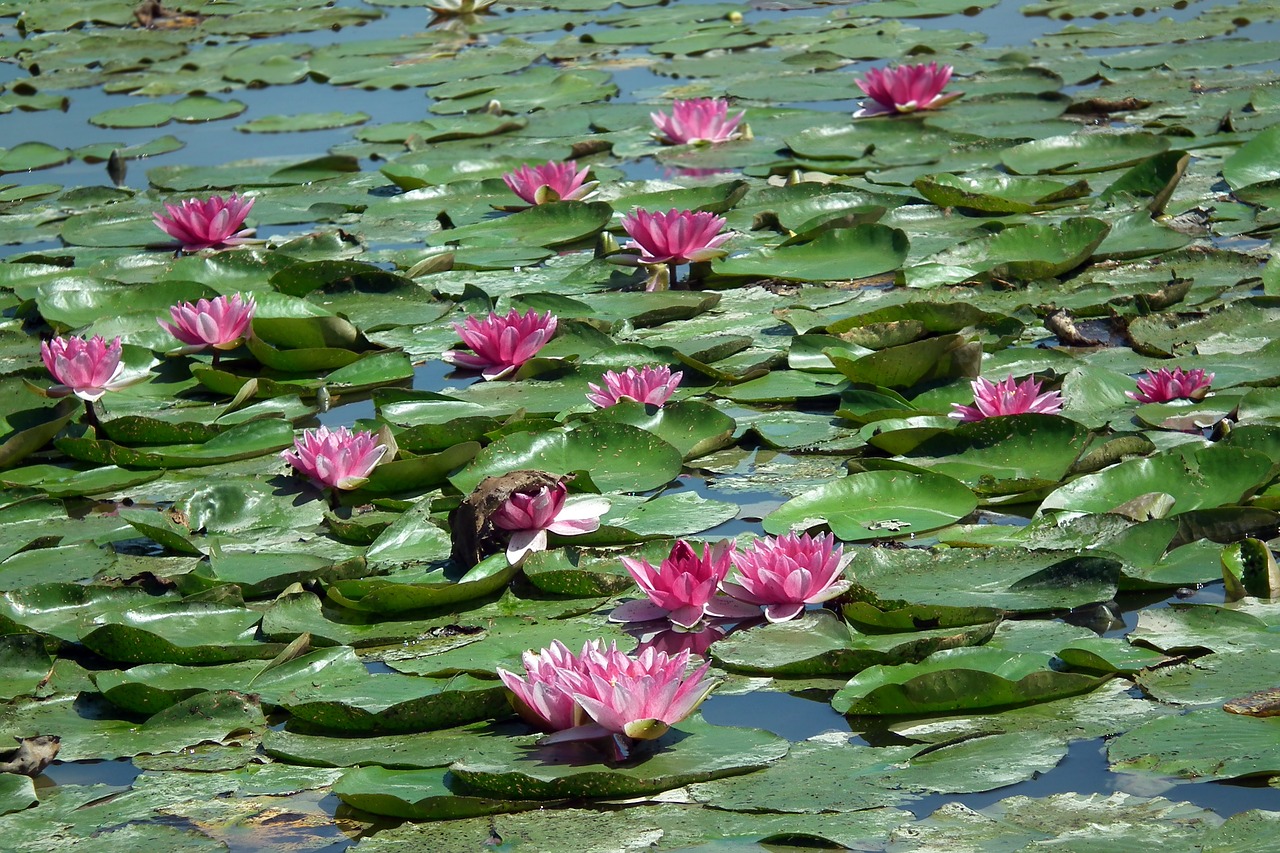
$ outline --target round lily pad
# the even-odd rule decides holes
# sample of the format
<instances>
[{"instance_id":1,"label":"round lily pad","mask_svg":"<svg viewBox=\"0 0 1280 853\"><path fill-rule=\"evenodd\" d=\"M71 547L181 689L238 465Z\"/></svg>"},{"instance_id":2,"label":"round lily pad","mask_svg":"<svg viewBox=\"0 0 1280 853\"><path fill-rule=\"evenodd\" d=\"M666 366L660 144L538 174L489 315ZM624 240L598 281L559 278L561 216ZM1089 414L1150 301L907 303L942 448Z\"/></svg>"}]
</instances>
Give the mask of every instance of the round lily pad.
<instances>
[{"instance_id":1,"label":"round lily pad","mask_svg":"<svg viewBox=\"0 0 1280 853\"><path fill-rule=\"evenodd\" d=\"M977 506L977 499L969 489L953 478L934 473L895 471L870 471L841 478L790 500L764 519L765 532L780 534L793 530L804 530L825 524L843 541L856 541L913 534L945 526L965 516Z\"/></svg>"}]
</instances>

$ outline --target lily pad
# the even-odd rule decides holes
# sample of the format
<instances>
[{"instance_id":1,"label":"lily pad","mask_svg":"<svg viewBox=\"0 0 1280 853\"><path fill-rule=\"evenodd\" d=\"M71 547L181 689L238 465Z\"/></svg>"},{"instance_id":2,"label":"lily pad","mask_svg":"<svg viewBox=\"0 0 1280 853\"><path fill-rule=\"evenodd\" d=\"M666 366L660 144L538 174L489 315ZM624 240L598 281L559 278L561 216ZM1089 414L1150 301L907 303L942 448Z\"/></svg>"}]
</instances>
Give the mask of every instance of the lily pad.
<instances>
[{"instance_id":1,"label":"lily pad","mask_svg":"<svg viewBox=\"0 0 1280 853\"><path fill-rule=\"evenodd\" d=\"M978 503L972 492L957 480L938 474L895 471L871 471L842 478L792 499L766 517L763 524L767 533L780 534L796 529L803 530L826 524L843 541L858 541L924 532L953 522L971 512Z\"/></svg>"},{"instance_id":2,"label":"lily pad","mask_svg":"<svg viewBox=\"0 0 1280 853\"><path fill-rule=\"evenodd\" d=\"M1024 705L1085 693L1098 686L1110 676L1099 677L1054 671L1048 667L1048 655L1009 652L992 648L962 648L938 652L921 663L871 668L856 676L837 693L831 704L841 713L867 715L916 715Z\"/></svg>"}]
</instances>

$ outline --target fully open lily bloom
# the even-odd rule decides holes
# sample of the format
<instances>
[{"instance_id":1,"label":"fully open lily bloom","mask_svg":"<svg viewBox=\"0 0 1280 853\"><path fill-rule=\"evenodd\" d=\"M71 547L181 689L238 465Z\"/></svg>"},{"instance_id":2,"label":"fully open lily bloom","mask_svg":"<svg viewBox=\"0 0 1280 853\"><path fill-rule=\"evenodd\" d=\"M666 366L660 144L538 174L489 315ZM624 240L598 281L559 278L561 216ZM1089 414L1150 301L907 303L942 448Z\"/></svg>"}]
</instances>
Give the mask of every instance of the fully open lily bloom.
<instances>
[{"instance_id":1,"label":"fully open lily bloom","mask_svg":"<svg viewBox=\"0 0 1280 853\"><path fill-rule=\"evenodd\" d=\"M50 387L46 393L54 397L62 397L73 394L87 403L96 402L105 392L119 389L130 383L120 380L125 368L122 362L121 338L115 337L109 345L101 335L88 339L73 336L67 338L57 337L41 344L41 354L44 365L59 384Z\"/></svg>"},{"instance_id":2,"label":"fully open lily bloom","mask_svg":"<svg viewBox=\"0 0 1280 853\"><path fill-rule=\"evenodd\" d=\"M232 194L226 198L215 195L206 200L188 199L177 205L165 204L168 215L154 214L155 224L169 235L179 241L183 250L193 252L209 248L219 248L234 245L241 242L252 233L253 229L240 229L254 203L254 199Z\"/></svg>"},{"instance_id":3,"label":"fully open lily bloom","mask_svg":"<svg viewBox=\"0 0 1280 853\"><path fill-rule=\"evenodd\" d=\"M170 311L172 323L158 318L158 323L192 351L199 351L211 346L218 350L234 349L247 334L256 309L256 304L252 295L244 299L239 293L228 296L219 296L211 300L201 299L194 303L185 302L172 307Z\"/></svg>"},{"instance_id":4,"label":"fully open lily bloom","mask_svg":"<svg viewBox=\"0 0 1280 853\"><path fill-rule=\"evenodd\" d=\"M940 94L952 76L952 66L934 63L899 66L895 68L869 70L863 79L855 81L869 98L853 116L857 118L886 114L907 113L939 107L960 97L962 93L954 93L944 96Z\"/></svg>"},{"instance_id":5,"label":"fully open lily bloom","mask_svg":"<svg viewBox=\"0 0 1280 853\"><path fill-rule=\"evenodd\" d=\"M606 651L596 649L583 655L587 675L577 680L578 688L573 695L578 704L595 723L560 732L547 739L552 742L590 738L613 734L641 740L657 739L690 714L705 700L715 685L707 676L710 662L686 676L690 656L687 650L671 657L650 647L633 659L618 651L615 645Z\"/></svg>"},{"instance_id":6,"label":"fully open lily bloom","mask_svg":"<svg viewBox=\"0 0 1280 853\"><path fill-rule=\"evenodd\" d=\"M627 248L640 250L639 262L646 264L676 264L707 261L722 256L726 252L718 248L731 237L721 232L726 223L725 219L709 212L671 209L668 213L646 211L637 209L622 219L622 226L633 241Z\"/></svg>"},{"instance_id":7,"label":"fully open lily bloom","mask_svg":"<svg viewBox=\"0 0 1280 853\"><path fill-rule=\"evenodd\" d=\"M1201 401L1207 394L1215 375L1196 368L1185 372L1180 368L1175 368L1171 371L1167 368L1162 368L1158 371L1146 370L1146 376L1137 379L1137 392L1126 392L1126 396L1143 403L1163 403L1178 399Z\"/></svg>"},{"instance_id":8,"label":"fully open lily bloom","mask_svg":"<svg viewBox=\"0 0 1280 853\"><path fill-rule=\"evenodd\" d=\"M341 490L355 489L364 484L387 450L374 433L363 431L353 432L344 426L331 431L323 425L313 430L305 430L301 437L295 438L294 448L282 452L281 457L298 471L320 485Z\"/></svg>"},{"instance_id":9,"label":"fully open lily bloom","mask_svg":"<svg viewBox=\"0 0 1280 853\"><path fill-rule=\"evenodd\" d=\"M851 586L851 582L841 578L843 549L830 533L814 538L807 534L797 536L794 532L777 538L771 537L756 540L735 555L734 562L737 572L735 579L721 584L721 589L735 599L765 608L765 615L769 622L787 621L801 614L806 604L826 601L843 593Z\"/></svg>"},{"instance_id":10,"label":"fully open lily bloom","mask_svg":"<svg viewBox=\"0 0 1280 853\"><path fill-rule=\"evenodd\" d=\"M509 562L514 566L526 553L547 549L547 531L569 536L592 532L599 528L601 515L610 509L611 501L595 496L566 505L567 489L563 481L552 487L544 486L534 493L514 493L489 517L495 526L511 533L506 553Z\"/></svg>"},{"instance_id":11,"label":"fully open lily bloom","mask_svg":"<svg viewBox=\"0 0 1280 853\"><path fill-rule=\"evenodd\" d=\"M584 658L593 652L603 653L601 640L590 641L584 644L581 657L575 655L558 640L554 640L550 647L536 652L525 651L521 658L527 675L523 678L499 667L496 673L513 694L515 708L526 721L544 731L553 732L572 728L586 721L573 695L574 690L581 686L585 673Z\"/></svg>"},{"instance_id":12,"label":"fully open lily bloom","mask_svg":"<svg viewBox=\"0 0 1280 853\"><path fill-rule=\"evenodd\" d=\"M1056 414L1062 410L1064 402L1059 391L1040 393L1041 383L1032 376L1017 384L1011 374L1004 381L993 383L981 377L971 383L975 405L969 406L956 403L952 404L954 410L948 416L966 422L974 422L990 417L1030 413Z\"/></svg>"},{"instance_id":13,"label":"fully open lily bloom","mask_svg":"<svg viewBox=\"0 0 1280 853\"><path fill-rule=\"evenodd\" d=\"M756 608L744 608L741 603L717 594L717 589L729 571L734 550L733 542L722 541L713 545L704 544L701 556L685 540L679 540L657 569L643 559L621 557L623 564L648 598L625 602L611 613L609 620L619 622L640 622L658 619L667 619L678 628L693 629L699 626L705 616L743 617L760 613Z\"/></svg>"},{"instance_id":14,"label":"fully open lily bloom","mask_svg":"<svg viewBox=\"0 0 1280 853\"><path fill-rule=\"evenodd\" d=\"M530 359L554 336L559 321L549 310L544 316L531 309L523 315L512 309L505 317L492 312L484 319L469 315L463 324L453 324L461 339L472 349L472 353L454 350L443 353L444 360L463 368L479 370L486 380L499 378L513 372Z\"/></svg>"},{"instance_id":15,"label":"fully open lily bloom","mask_svg":"<svg viewBox=\"0 0 1280 853\"><path fill-rule=\"evenodd\" d=\"M579 172L574 161L558 163L553 161L536 167L525 165L502 176L508 187L525 202L535 205L561 200L581 200L591 195L596 189L598 182L586 180L590 167L583 167Z\"/></svg>"},{"instance_id":16,"label":"fully open lily bloom","mask_svg":"<svg viewBox=\"0 0 1280 853\"><path fill-rule=\"evenodd\" d=\"M630 399L643 404L662 407L676 390L683 376L682 372L672 373L667 366L654 367L646 366L638 371L633 366L620 374L614 371L606 371L602 378L604 388L594 383L588 383L592 393L587 394L588 400L601 408L607 408L616 404L623 399Z\"/></svg>"},{"instance_id":17,"label":"fully open lily bloom","mask_svg":"<svg viewBox=\"0 0 1280 853\"><path fill-rule=\"evenodd\" d=\"M674 101L671 115L659 112L651 113L651 118L659 132L652 134L664 144L717 143L728 141L740 136L737 129L745 114L741 112L731 119L728 115L728 103L725 99L700 98Z\"/></svg>"}]
</instances>

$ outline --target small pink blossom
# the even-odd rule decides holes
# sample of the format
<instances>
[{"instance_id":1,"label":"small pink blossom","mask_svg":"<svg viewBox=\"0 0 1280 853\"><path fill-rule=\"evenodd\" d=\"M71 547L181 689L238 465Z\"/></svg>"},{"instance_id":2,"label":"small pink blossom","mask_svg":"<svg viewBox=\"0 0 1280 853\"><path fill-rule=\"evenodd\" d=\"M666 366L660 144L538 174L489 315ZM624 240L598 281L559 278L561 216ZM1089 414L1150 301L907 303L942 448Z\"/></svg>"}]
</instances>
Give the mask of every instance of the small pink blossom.
<instances>
[{"instance_id":1,"label":"small pink blossom","mask_svg":"<svg viewBox=\"0 0 1280 853\"><path fill-rule=\"evenodd\" d=\"M736 131L745 114L741 111L733 118L728 117L728 103L725 99L699 98L674 101L671 115L659 112L651 113L651 118L659 132L652 135L664 144L673 145L691 143L697 144L718 143L734 139L742 135Z\"/></svg>"},{"instance_id":2,"label":"small pink blossom","mask_svg":"<svg viewBox=\"0 0 1280 853\"><path fill-rule=\"evenodd\" d=\"M1215 375L1198 368L1184 372L1179 366L1171 371L1167 368L1162 368L1158 371L1146 370L1146 376L1137 379L1137 392L1126 392L1126 396L1143 403L1163 403L1178 399L1197 401L1203 400L1207 394Z\"/></svg>"},{"instance_id":3,"label":"small pink blossom","mask_svg":"<svg viewBox=\"0 0 1280 853\"><path fill-rule=\"evenodd\" d=\"M171 307L172 323L158 318L158 323L192 351L199 351L211 346L219 350L233 349L247 336L256 308L256 304L252 295L244 299L239 293L229 297L220 295L212 300L201 299L194 303L187 302Z\"/></svg>"},{"instance_id":4,"label":"small pink blossom","mask_svg":"<svg viewBox=\"0 0 1280 853\"><path fill-rule=\"evenodd\" d=\"M851 586L851 582L841 578L843 549L830 533L814 538L808 534L798 535L793 532L777 538L756 539L734 557L737 573L735 580L721 583L721 589L735 599L765 608L765 615L769 622L787 621L801 614L805 605L829 600L843 593Z\"/></svg>"},{"instance_id":5,"label":"small pink blossom","mask_svg":"<svg viewBox=\"0 0 1280 853\"><path fill-rule=\"evenodd\" d=\"M601 408L607 408L616 404L623 399L630 399L643 404L661 407L666 403L677 388L683 376L682 372L672 373L667 366L654 367L646 366L639 370L631 367L621 374L614 371L606 371L602 377L604 388L594 383L587 383L592 393L587 394L588 400Z\"/></svg>"},{"instance_id":6,"label":"small pink blossom","mask_svg":"<svg viewBox=\"0 0 1280 853\"><path fill-rule=\"evenodd\" d=\"M502 176L504 181L513 192L528 204L537 205L560 200L581 200L591 195L599 184L594 181L586 181L590 167L584 167L578 172L574 160L558 163L553 161L534 167L524 165Z\"/></svg>"},{"instance_id":7,"label":"small pink blossom","mask_svg":"<svg viewBox=\"0 0 1280 853\"><path fill-rule=\"evenodd\" d=\"M622 226L633 242L625 248L640 251L639 262L645 264L677 264L707 261L725 254L719 247L731 237L721 232L726 223L724 218L705 211L671 210L667 213L646 211L638 209L622 219Z\"/></svg>"},{"instance_id":8,"label":"small pink blossom","mask_svg":"<svg viewBox=\"0 0 1280 853\"><path fill-rule=\"evenodd\" d=\"M859 118L885 114L906 113L936 108L960 97L962 93L953 93L945 96L939 95L952 76L952 66L930 63L869 70L863 79L856 81L858 85L871 100L863 103L860 109L852 115Z\"/></svg>"},{"instance_id":9,"label":"small pink blossom","mask_svg":"<svg viewBox=\"0 0 1280 853\"><path fill-rule=\"evenodd\" d=\"M758 615L758 609L743 606L727 597L717 595L717 589L729 571L734 551L733 542L722 541L713 545L704 544L701 556L685 540L678 540L667 558L656 568L643 559L621 557L623 564L648 598L627 601L611 613L609 620L619 622L640 622L658 619L667 619L678 628L695 629L706 616L728 617Z\"/></svg>"},{"instance_id":10,"label":"small pink blossom","mask_svg":"<svg viewBox=\"0 0 1280 853\"><path fill-rule=\"evenodd\" d=\"M323 425L313 430L306 430L295 441L294 448L283 451L280 456L301 473L322 486L343 490L355 489L364 484L387 450L374 433L363 431L353 432L344 426L331 431Z\"/></svg>"},{"instance_id":11,"label":"small pink blossom","mask_svg":"<svg viewBox=\"0 0 1280 853\"><path fill-rule=\"evenodd\" d=\"M975 405L969 406L956 403L952 404L954 410L948 416L966 422L974 422L990 417L1028 413L1056 414L1062 410L1064 402L1059 391L1040 393L1041 383L1032 376L1017 384L1010 374L1005 380L994 384L981 376L971 383Z\"/></svg>"},{"instance_id":12,"label":"small pink blossom","mask_svg":"<svg viewBox=\"0 0 1280 853\"><path fill-rule=\"evenodd\" d=\"M505 317L492 312L484 319L469 315L463 324L454 323L454 328L465 343L472 349L472 353L456 350L444 352L443 359L465 369L479 370L486 380L500 378L513 372L530 359L554 336L559 321L549 310L544 316L531 309L523 315L512 309Z\"/></svg>"},{"instance_id":13,"label":"small pink blossom","mask_svg":"<svg viewBox=\"0 0 1280 853\"><path fill-rule=\"evenodd\" d=\"M561 482L552 487L544 486L534 493L515 493L490 517L494 525L511 533L506 553L509 563L516 564L526 553L547 549L547 531L562 535L569 536L592 532L599 528L601 515L609 510L611 503L606 498L592 497L566 505L567 487Z\"/></svg>"},{"instance_id":14,"label":"small pink blossom","mask_svg":"<svg viewBox=\"0 0 1280 853\"><path fill-rule=\"evenodd\" d=\"M220 248L237 244L252 234L253 229L240 229L255 200L232 194L225 198L215 195L206 200L188 199L177 205L165 204L168 215L158 213L154 215L155 224L166 233L180 242L184 251L193 252L209 248Z\"/></svg>"},{"instance_id":15,"label":"small pink blossom","mask_svg":"<svg viewBox=\"0 0 1280 853\"><path fill-rule=\"evenodd\" d=\"M496 673L514 696L516 709L526 721L544 731L553 732L572 728L585 722L585 717L573 696L573 691L586 670L584 659L590 652L602 652L603 641L597 640L584 644L581 657L575 655L557 639L549 647L538 652L526 651L521 658L527 675L523 678L500 667Z\"/></svg>"},{"instance_id":16,"label":"small pink blossom","mask_svg":"<svg viewBox=\"0 0 1280 853\"><path fill-rule=\"evenodd\" d=\"M51 397L61 397L72 394L87 402L96 402L107 391L117 390L131 383L120 380L124 370L120 337L115 337L109 345L101 335L88 339L73 336L68 338L56 337L41 344L41 354L44 365L59 384L50 387L47 392Z\"/></svg>"}]
</instances>

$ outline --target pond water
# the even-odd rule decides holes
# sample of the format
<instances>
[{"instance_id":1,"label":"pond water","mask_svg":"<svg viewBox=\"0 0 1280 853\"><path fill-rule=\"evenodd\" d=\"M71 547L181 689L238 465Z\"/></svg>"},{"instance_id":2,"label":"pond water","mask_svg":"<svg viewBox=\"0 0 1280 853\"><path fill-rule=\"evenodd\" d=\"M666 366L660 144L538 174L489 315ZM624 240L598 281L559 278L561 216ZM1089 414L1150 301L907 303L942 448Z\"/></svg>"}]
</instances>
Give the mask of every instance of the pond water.
<instances>
[{"instance_id":1,"label":"pond water","mask_svg":"<svg viewBox=\"0 0 1280 853\"><path fill-rule=\"evenodd\" d=\"M263 87L228 86L224 92L211 88L210 95L242 102L243 110L234 118L197 123L174 123L158 128L100 127L90 121L108 110L135 105L144 99L130 93L112 93L98 85L68 89L65 109L15 110L0 115L0 149L13 149L19 142L42 142L67 149L111 143L113 146L145 145L160 136L172 134L180 145L164 153L130 161L118 189L142 194L151 186L146 174L157 167L220 167L228 162L248 158L288 158L294 161L339 152L354 155L363 173L377 173L396 152L380 143L358 142L351 127L320 129L320 132L238 133L236 125L303 111L367 114L362 129L400 122L418 122L454 113L428 113L432 105L438 105L421 86L407 88L358 88L338 85L310 77L288 86L272 85ZM709 503L726 502L736 507L736 515L697 531L701 539L765 534L765 520L789 500L847 472L837 444L824 444L832 439L817 420L827 419L840 440L855 442L845 431L849 425L834 414L829 394L807 398L790 387L775 398L766 393L758 398L727 396L715 404L745 425L757 417L767 419L790 410L807 429L817 430L813 443L789 444L781 428L770 430L767 423L749 436L744 428L737 430L737 441L729 447L688 462L683 472L661 488L635 490L648 496L691 497ZM988 72L979 62L1004 53L1007 79L1018 77L1019 68L1052 55L1058 42L1042 40L1078 28L1103 31L1111 22L1126 28L1135 21L1160 26L1161 20L1190 28L1214 8L1235 9L1230 0L1185 3L1183 0L1164 10L1140 8L1137 4L1086 3L1087 13L1098 19L1060 19L1028 14L1024 0L1001 0L984 8L961 9L960 4L919 4L918 14L900 12L885 19L925 30L909 57L897 54L897 47L887 47L885 57L847 61L847 56L831 54L814 66L823 70L839 67L849 77L849 97L828 97L829 88L820 88L821 99L799 100L797 97L768 104L768 99L753 100L750 96L738 100L763 114L775 108L811 110L829 119L838 113L849 113L854 105L854 75L870 68L906 60L928 60L933 38L940 40L940 53L956 63L961 77ZM980 793L917 793L894 804L916 818L925 818L946 803L961 803L973 809L986 808L1016 794L1032 798L1050 797L1054 793L1111 794L1124 792L1138 797L1160 797L1210 810L1221 818L1256 809L1275 809L1280 802L1275 790L1264 783L1234 780L1233 783L1195 783L1162 775L1129 775L1112 772L1107 760L1107 740L1101 736L1074 739L1065 747L1065 755L1050 768L1016 783L997 785ZM856 728L865 717L845 717L830 704L833 688L803 690L794 694L771 689L745 691L746 676L734 675L724 693L711 696L701 709L704 719L714 725L760 727L795 743L826 734L829 737L849 734L850 743L882 747L884 744L926 743L897 734L890 725ZM345 805L329 791L329 784L297 785L303 793L287 793L287 785L279 784L279 790L264 786L264 792L235 794L246 798L261 794L277 794L286 801L284 814L308 816L306 824L271 827L270 822L227 830L228 815L218 815L212 821L221 821L215 837L227 850L276 850L276 849L341 850L370 838L370 849L398 849L390 840L387 848L375 847L376 839L399 824L386 818L375 818ZM561 40L575 36L583 44L606 39L618 30L613 17L625 17L632 4L605 6L603 3L559 3L559 10L530 8L537 5L494 6L494 15L460 24L464 33L469 26L476 29L466 46L449 46L460 57L484 46L502 55L503 37L519 36L525 45L544 46L562 52L562 61L532 60L528 67L573 68L572 52ZM1103 638L1124 639L1138 626L1139 614L1167 610L1171 605L1214 604L1225 602L1224 584L1212 580L1210 584L1198 580L1171 591L1166 583L1146 592L1118 593L1114 602L1090 602L1073 610L1065 607L1028 608L1024 615L1044 620L1044 612L1057 613L1057 621L1064 625L1083 625ZM617 105L661 105L672 95L682 95L685 85L698 95L698 78L690 77L690 71L673 72L668 63L681 63L693 68L696 61L707 61L706 54L672 55L671 58L655 61L642 37L634 43L624 42L610 55L582 60L581 67L606 70L619 91L607 100ZM360 12L376 9L378 16L367 22L279 34L256 42L280 45L282 56L305 45L317 50L335 46L357 46L375 40L394 40L415 33L434 32L427 28L431 15L422 5L368 6L357 0L342 0L334 8ZM594 164L597 177L625 179L632 182L665 181L677 174L670 158L643 146L648 145L640 136L607 128L614 149ZM742 23L781 33L778 44L800 44L801 33L808 32L797 23L832 15L837 21L860 15L859 4L819 4L759 3L741 6ZM163 770L143 772L129 757L111 761L57 761L36 781L46 795L50 788L76 788L85 785L107 785L122 789ZM415 354L410 375L378 384L380 390L465 394L478 379L458 373L434 355L420 356L407 335L388 346L403 346ZM265 201L259 212L275 218L261 224L256 235L277 244L290 240L306 241L314 226L320 232L330 233L355 222L355 217L339 215L335 221L317 217L313 223L293 207L302 207L296 199ZM51 183L61 187L108 187L105 163L74 158L58 166L26 172L19 170L0 175L0 191L11 187L35 187ZM333 428L375 425L380 411L378 392L360 388L335 395L332 404L296 418L301 428L321 424ZM384 230L361 233L361 250L373 256L382 269L404 269L394 255L399 250L410 256L421 247L414 227L430 228L431 215L426 223L387 214ZM1042 354L1061 341L1017 332L1004 341L1004 332L988 334L988 360L998 348L1009 347L1001 353L1001 373L1008 369L1020 374L1057 369L1050 357ZM22 36L13 25L13 14L0 19L0 87L27 96L23 81L44 94L40 77L29 74L11 57L25 45L39 45L41 36ZM1050 493L1052 487L1028 488L1027 502L1004 505L998 501L974 515L963 515L975 528L1023 528L1036 513L1038 502ZM57 259L68 243L47 234L17 234L0 246L0 255L18 260ZM1212 33L1215 38L1242 37L1253 44L1280 39L1280 22L1250 5L1239 26ZM1257 231L1262 237L1240 237L1238 233L1213 233L1211 245L1248 255L1261 264L1261 256L1269 247L1267 229L1276 226L1263 212ZM913 547L943 543L961 545L1000 543L1002 534L971 532L973 543L945 529L935 536L928 532L897 539L897 543ZM5 318L15 339L33 334L24 324L35 323L35 310L22 302L36 299L36 295L12 298L5 304ZM1202 115L1180 115L1175 118L1149 118L1149 126L1185 121L1186 126L1174 136L1188 147L1207 133ZM878 170L913 169L915 164L909 150L911 139L884 137L878 144L883 149L901 148L901 156L890 156L872 167ZM1276 382L1271 375L1250 373L1248 367L1233 363L1220 368L1219 375L1242 387L1254 382L1260 388ZM181 479L160 479L152 504L170 508L192 484ZM1060 87L1050 87L1068 97L1100 87L1102 81L1082 73L1059 78ZM1074 68L1097 56L1120 54L1145 41L1086 46ZM79 254L89 263L101 260L96 249L135 245L131 241L77 244L67 257L73 260ZM969 166L959 152L964 146L982 146L967 129L955 132L969 134L949 149L937 151L938 158L955 158L957 174ZM1169 450L1190 439L1170 427L1151 440L1143 452ZM1274 83L1280 60L1248 60L1248 67L1260 83ZM1227 200L1224 183L1198 177L1205 197L1215 196L1224 211L1238 202ZM1222 343L1218 337L1198 351L1197 356L1248 353L1239 343ZM941 393L932 403L945 411L956 389L939 382L927 382L924 394ZM739 164L754 179L763 179L771 169L768 158L753 156ZM821 153L796 159L795 170L817 170L838 158ZM955 32L973 33L975 42L982 42L983 60L973 59L968 69L963 38L957 38ZM475 297L462 288L462 274L450 273L449 282L439 291L460 301ZM1089 391L1111 393L1125 403L1115 384L1091 374L1079 381L1088 384ZM1208 273L1213 293L1200 293L1197 304L1207 306L1232 284L1221 284L1219 273ZM1147 255L1139 248L1124 245L1104 262L1113 265ZM220 533L229 534L225 542L234 544L234 535L256 529L250 520L234 519ZM748 329L757 336L792 339L792 325ZM204 829L200 815L173 815L168 827ZM508 152L520 149L521 142L500 141L477 148L477 160L507 146ZM1100 430L1129 422L1091 412L1089 427ZM494 298L521 297L520 283L495 283ZM203 50L239 44L238 36L211 36L201 44ZM1234 106L1235 117L1246 123L1267 109L1257 105ZM1225 506L1268 488L1264 479L1251 488L1238 489L1233 500L1223 500ZM896 223L910 222L911 210L924 206L919 196L896 213ZM987 92L1019 92L1019 86L1003 89L999 73L987 78ZM1197 147L1197 158L1229 156L1209 143ZM803 305L804 310L825 321L836 319L836 314L823 314L827 305ZM686 849L736 849L754 847L754 843L716 842L708 847ZM394 323L372 324L370 329L362 329L373 342ZM865 544L853 544L855 575L862 559L868 558ZM370 663L369 672L385 676L399 671L383 663ZM1109 317L1110 306L1083 306L1093 318ZM1244 132L1220 142L1223 148L1233 150L1245 141ZM1098 115L1097 122L1116 128L1130 127L1124 120ZM551 278L553 298L568 298L562 280ZM64 328L90 327L109 318L73 323L69 319L58 323ZM911 177L883 184L910 193ZM851 168L840 173L840 165L832 165L836 173L861 178L868 170ZM754 308L750 304L734 307L741 314L735 319L746 322ZM383 199L395 199L401 190L384 186L378 190ZM164 93L149 102L178 102L183 95ZM938 233L951 226L951 209L937 221ZM1277 291L1272 283L1251 295L1266 299ZM690 0L677 0L667 6L673 11L695 5ZM223 520L211 509L207 522L212 530ZM493 265L480 264L473 275L487 283L483 276ZM1279 503L1270 492L1261 505L1269 510ZM529 845L494 845L494 849L538 849ZM1139 370L1137 360L1116 373L1131 374ZM910 444L910 451L886 450L883 455L899 456L915 450L916 444ZM109 669L105 658L87 663L96 669ZM774 185L780 186L785 169L773 170ZM759 80L734 83L760 91ZM969 262L961 255L942 260L958 265ZM1009 352L1024 352L1025 369L1017 368L1018 357ZM1185 266L1195 263L1190 255L1179 255L1178 261ZM749 368L746 360L729 364L732 370ZM580 22L564 22L564 15L582 14ZM454 163L450 179L466 174ZM289 546L287 538L271 544L271 549ZM1070 548L1093 547L1078 538ZM992 224L992 234L1014 223ZM825 447L821 453L806 453L806 447ZM729 167L722 175L728 179L739 173ZM1271 402L1259 403L1269 419ZM146 411L146 402L130 404L138 411ZM431 352L434 343L421 344L421 352ZM1142 698L1144 694L1134 685L1132 698ZM1052 11L1065 4L1042 4ZM1112 287L1110 282L1096 282L1095 287ZM995 292L1005 283L996 276ZM1136 83L1125 81L1144 98ZM1203 65L1219 73L1219 64ZM786 131L788 140L800 129ZM604 288L591 284L591 294ZM144 335L136 343L149 346ZM111 542L108 534L102 534L102 542ZM5 549L5 561L15 552ZM1247 20L1246 13L1256 15L1256 20ZM32 218L32 228L43 224ZM581 251L580 241L570 251ZM920 238L920 246L933 237ZM797 333L803 333L801 325L794 325ZM436 849L449 850L448 842ZM29 353L23 358L35 365ZM556 257L549 257L548 264L554 265ZM125 267L112 268L119 275ZM1203 68L1192 62L1187 68ZM305 502L299 497L293 508ZM183 587L183 593L199 588ZM279 10L280 15L289 15L289 10ZM1000 347L995 346L995 338L1001 338ZM32 538L31 548L36 549L36 539ZM815 415L813 423L803 418ZM1239 211L1243 223L1248 216ZM786 28L795 24L794 34ZM1027 310L1027 305L1019 305L1018 310ZM87 24L89 30L101 24ZM68 309L67 316L79 316ZM109 488L111 494L125 494ZM1258 97L1258 104L1264 104L1263 96ZM200 189L200 180L191 185ZM712 72L707 64L701 70ZM1221 231L1230 232L1234 229L1222 228Z\"/></svg>"}]
</instances>

